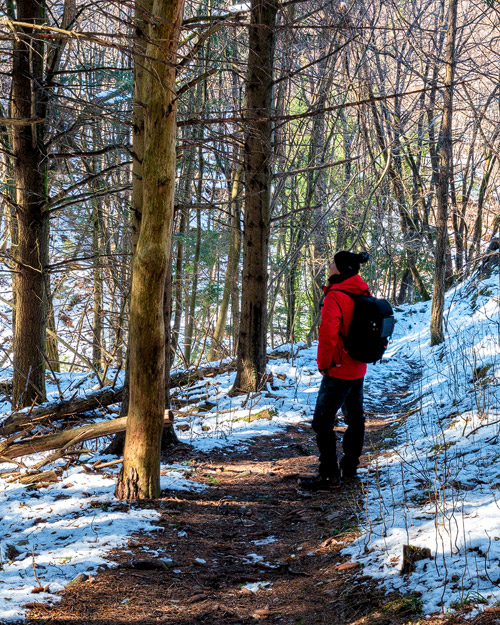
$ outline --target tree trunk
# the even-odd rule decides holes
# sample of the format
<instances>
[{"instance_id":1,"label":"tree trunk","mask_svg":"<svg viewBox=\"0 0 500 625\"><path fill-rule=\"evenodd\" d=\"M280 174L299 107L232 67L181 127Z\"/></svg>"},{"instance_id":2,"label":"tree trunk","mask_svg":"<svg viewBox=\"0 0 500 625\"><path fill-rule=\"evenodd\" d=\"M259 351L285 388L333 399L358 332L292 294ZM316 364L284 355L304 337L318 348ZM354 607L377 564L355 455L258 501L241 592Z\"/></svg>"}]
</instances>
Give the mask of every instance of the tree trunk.
<instances>
[{"instance_id":1,"label":"tree trunk","mask_svg":"<svg viewBox=\"0 0 500 625\"><path fill-rule=\"evenodd\" d=\"M240 256L239 217L238 196L241 167L236 164L233 170L230 190L231 198L230 236L227 265L224 280L224 286L222 299L219 313L214 333L212 339L212 345L208 355L208 360L212 361L225 356L227 351L223 347L223 343L230 300L234 281L238 271Z\"/></svg>"},{"instance_id":2,"label":"tree trunk","mask_svg":"<svg viewBox=\"0 0 500 625\"><path fill-rule=\"evenodd\" d=\"M191 288L185 333L185 360L187 365L191 364L192 352L194 340L196 307L198 287L199 269L199 263L201 251L201 213L197 210L196 217L196 237L195 252L193 262L193 276ZM200 188L201 186L202 173L200 173ZM199 193L197 198L201 198L201 193Z\"/></svg>"},{"instance_id":3,"label":"tree trunk","mask_svg":"<svg viewBox=\"0 0 500 625\"><path fill-rule=\"evenodd\" d=\"M173 359L171 327L172 303L172 290L173 286L172 279L172 262L167 268L165 280L164 299L164 323L165 339L164 343L165 361L165 377L164 381L165 391L165 409L170 410L170 393L171 379L170 370ZM178 439L173 426L173 419L163 426L160 448L161 452L165 452L172 446L179 443Z\"/></svg>"},{"instance_id":4,"label":"tree trunk","mask_svg":"<svg viewBox=\"0 0 500 625\"><path fill-rule=\"evenodd\" d=\"M153 9L153 0L136 0L134 20L135 29L134 52L134 59L133 116L132 120L133 132L132 140L133 148L132 175L133 179L132 194L132 253L135 255L142 220L143 202L143 173L145 118L144 103L146 102L147 92L146 48L148 35L148 25ZM120 416L124 417L128 414L129 402L130 366L129 345L127 347L125 376L123 396L120 412ZM121 455L124 449L125 441L125 431L120 431L106 449L105 452L109 454Z\"/></svg>"},{"instance_id":5,"label":"tree trunk","mask_svg":"<svg viewBox=\"0 0 500 625\"><path fill-rule=\"evenodd\" d=\"M48 361L53 372L60 373L60 362L59 358L57 334L55 320L55 315L53 305L53 294L49 292L48 285L47 286L46 294L47 312L47 326L46 349ZM47 275L47 281L49 279Z\"/></svg>"},{"instance_id":6,"label":"tree trunk","mask_svg":"<svg viewBox=\"0 0 500 625\"><path fill-rule=\"evenodd\" d=\"M265 374L266 358L268 260L270 220L271 175L271 144L272 124L269 120L272 103L273 69L277 4L274 0L251 0L251 22L249 30L249 51L247 81L247 121L244 152L245 190L245 211L244 218L242 291L237 373L233 389L250 392L258 388Z\"/></svg>"},{"instance_id":7,"label":"tree trunk","mask_svg":"<svg viewBox=\"0 0 500 625\"><path fill-rule=\"evenodd\" d=\"M45 394L45 362L43 354L46 332L46 310L45 277L48 260L48 215L45 209L47 189L45 150L43 140L44 123L15 124L12 131L18 236L18 244L13 251L16 264L16 308L14 334L14 369L12 406L26 406L38 401L43 401ZM44 119L46 111L43 92L43 44L33 36L32 28L24 27L19 29L13 42L12 89L12 117L19 119ZM17 20L27 23L41 23L43 19L43 3L36 0L17 0Z\"/></svg>"},{"instance_id":8,"label":"tree trunk","mask_svg":"<svg viewBox=\"0 0 500 625\"><path fill-rule=\"evenodd\" d=\"M122 401L123 393L123 388L115 389L109 388L89 393L86 397L74 398L64 402L53 402L36 407L27 412L17 413L9 416L1 425L0 431L3 436L8 436L21 431L26 428L31 429L38 425L64 419L69 416L79 414L106 407L112 404Z\"/></svg>"},{"instance_id":9,"label":"tree trunk","mask_svg":"<svg viewBox=\"0 0 500 625\"><path fill-rule=\"evenodd\" d=\"M480 255L481 236L483 231L483 209L489 186L490 179L496 163L497 157L490 153L486 158L484 168L485 172L480 186L477 204L477 212L473 230L472 241L470 247L468 256L470 264L472 267L474 262Z\"/></svg>"},{"instance_id":10,"label":"tree trunk","mask_svg":"<svg viewBox=\"0 0 500 625\"><path fill-rule=\"evenodd\" d=\"M94 259L93 266L93 316L92 331L93 335L92 340L92 361L94 366L97 370L101 370L103 366L103 354L102 350L103 336L103 291L104 283L101 266L101 241L99 211L103 209L99 205L101 202L101 198L94 198L92 209L92 220L93 224L92 233L92 243Z\"/></svg>"},{"instance_id":11,"label":"tree trunk","mask_svg":"<svg viewBox=\"0 0 500 625\"><path fill-rule=\"evenodd\" d=\"M116 496L121 499L142 499L158 497L160 490L160 450L165 408L165 359L164 294L167 266L170 261L174 205L176 166L176 131L175 68L183 5L183 0L154 0L152 22L144 63L147 69L144 108L144 156L142 166L143 206L139 235L133 261L131 299L129 352L130 371L129 392L129 407L123 465L116 488Z\"/></svg>"},{"instance_id":12,"label":"tree trunk","mask_svg":"<svg viewBox=\"0 0 500 625\"><path fill-rule=\"evenodd\" d=\"M455 51L457 8L457 0L449 0L448 7L448 19L446 53L445 87L443 97L443 115L439 145L439 164L437 186L436 242L435 249L434 289L433 294L430 329L431 345L436 345L444 342L444 335L443 322L446 272L446 256L448 245L448 194L450 181L452 154L452 135L453 85L455 66Z\"/></svg>"},{"instance_id":13,"label":"tree trunk","mask_svg":"<svg viewBox=\"0 0 500 625\"><path fill-rule=\"evenodd\" d=\"M175 307L172 331L172 349L175 354L178 347L183 305L183 293L184 271L183 267L184 261L184 236L186 233L188 208L182 207L180 216L178 233L179 237L177 241L175 264L175 278L173 284ZM189 169L187 175L189 175Z\"/></svg>"}]
</instances>

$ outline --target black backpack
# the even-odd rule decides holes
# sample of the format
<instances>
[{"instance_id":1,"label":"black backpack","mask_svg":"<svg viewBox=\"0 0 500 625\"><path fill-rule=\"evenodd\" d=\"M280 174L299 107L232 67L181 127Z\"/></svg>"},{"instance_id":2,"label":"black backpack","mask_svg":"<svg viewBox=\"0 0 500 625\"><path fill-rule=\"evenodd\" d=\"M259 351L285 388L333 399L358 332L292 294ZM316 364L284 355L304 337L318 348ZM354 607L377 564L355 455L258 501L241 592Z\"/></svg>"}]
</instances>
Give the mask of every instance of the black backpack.
<instances>
[{"instance_id":1,"label":"black backpack","mask_svg":"<svg viewBox=\"0 0 500 625\"><path fill-rule=\"evenodd\" d=\"M347 335L341 334L347 352L353 359L365 363L375 363L382 358L394 329L395 320L393 310L388 300L375 298L366 292L362 294L356 294L336 288L335 290L344 293L352 298L355 303L352 321L349 327ZM327 289L325 296L329 290Z\"/></svg>"}]
</instances>

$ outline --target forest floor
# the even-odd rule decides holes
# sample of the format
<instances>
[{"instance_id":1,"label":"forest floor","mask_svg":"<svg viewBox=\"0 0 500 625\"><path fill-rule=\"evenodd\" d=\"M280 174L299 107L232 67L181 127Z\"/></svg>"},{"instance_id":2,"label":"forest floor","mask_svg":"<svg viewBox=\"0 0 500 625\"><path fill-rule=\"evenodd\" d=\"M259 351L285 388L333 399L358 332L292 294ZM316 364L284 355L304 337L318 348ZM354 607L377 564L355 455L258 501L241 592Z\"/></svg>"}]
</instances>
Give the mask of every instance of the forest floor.
<instances>
[{"instance_id":1,"label":"forest floor","mask_svg":"<svg viewBox=\"0 0 500 625\"><path fill-rule=\"evenodd\" d=\"M309 424L304 422L275 435L259 437L239 451L214 450L204 453L183 445L176 449L173 460L186 460L191 468L190 479L206 486L201 492L163 492L163 498L143 505L161 511L161 531L133 536L126 550L117 550L111 554L113 566L63 590L61 602L51 605L33 602L28 623L98 625L140 623L238 625L263 622L296 625L400 625L469 623L484 625L500 624L500 609L492 608L471 619L465 613L432 617L419 615L420 599L417 595L391 592L364 575L361 567L341 554L341 550L359 536L365 495L362 479L343 485L339 490L309 494L297 487L297 475L315 472L317 460L314 439ZM388 394L378 413L368 412L366 452L387 444L388 422L380 417L387 412L395 413L405 390L401 387Z\"/></svg>"}]
</instances>

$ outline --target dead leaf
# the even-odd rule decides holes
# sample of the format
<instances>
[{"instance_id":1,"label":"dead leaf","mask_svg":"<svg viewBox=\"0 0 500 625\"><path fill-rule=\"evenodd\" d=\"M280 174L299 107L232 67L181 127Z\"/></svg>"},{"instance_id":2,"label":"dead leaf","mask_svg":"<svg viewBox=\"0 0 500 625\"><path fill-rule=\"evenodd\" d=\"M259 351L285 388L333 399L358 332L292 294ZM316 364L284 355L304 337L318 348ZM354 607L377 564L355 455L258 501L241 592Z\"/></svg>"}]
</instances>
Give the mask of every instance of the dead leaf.
<instances>
[{"instance_id":1,"label":"dead leaf","mask_svg":"<svg viewBox=\"0 0 500 625\"><path fill-rule=\"evenodd\" d=\"M186 599L186 603L191 604L193 604L204 600L207 599L207 595L203 593L198 593Z\"/></svg>"},{"instance_id":2,"label":"dead leaf","mask_svg":"<svg viewBox=\"0 0 500 625\"><path fill-rule=\"evenodd\" d=\"M345 571L354 569L359 567L360 566L358 562L346 562L336 566L335 569L338 571Z\"/></svg>"},{"instance_id":3,"label":"dead leaf","mask_svg":"<svg viewBox=\"0 0 500 625\"><path fill-rule=\"evenodd\" d=\"M270 609L269 605L268 605L264 608L254 610L253 614L252 615L253 618L266 618L272 614L272 612Z\"/></svg>"},{"instance_id":4,"label":"dead leaf","mask_svg":"<svg viewBox=\"0 0 500 625\"><path fill-rule=\"evenodd\" d=\"M318 546L318 550L326 549L330 549L340 544L338 540L332 537L330 537L324 541Z\"/></svg>"}]
</instances>

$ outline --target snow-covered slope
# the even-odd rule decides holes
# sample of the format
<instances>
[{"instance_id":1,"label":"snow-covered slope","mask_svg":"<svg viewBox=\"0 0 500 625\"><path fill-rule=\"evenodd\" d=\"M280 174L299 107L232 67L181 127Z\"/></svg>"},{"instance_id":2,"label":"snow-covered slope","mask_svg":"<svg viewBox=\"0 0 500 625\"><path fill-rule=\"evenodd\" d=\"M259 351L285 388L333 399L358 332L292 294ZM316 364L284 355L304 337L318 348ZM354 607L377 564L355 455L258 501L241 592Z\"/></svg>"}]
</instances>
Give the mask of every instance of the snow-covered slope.
<instances>
[{"instance_id":1,"label":"snow-covered slope","mask_svg":"<svg viewBox=\"0 0 500 625\"><path fill-rule=\"evenodd\" d=\"M500 599L500 367L499 275L495 273L490 279L480 282L473 279L449 291L446 297L446 343L431 348L429 338L430 303L405 306L398 315L398 328L388 356L405 366L405 360L421 363L422 377L414 386L415 411L407 417L395 433L397 445L392 452L374 458L365 479L367 486L367 515L365 533L347 552L364 566L364 572L403 592L420 592L426 613L467 606L495 605ZM431 558L415 562L415 571L403 576L401 572L404 544L431 549Z\"/></svg>"}]
</instances>

